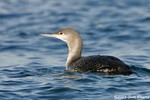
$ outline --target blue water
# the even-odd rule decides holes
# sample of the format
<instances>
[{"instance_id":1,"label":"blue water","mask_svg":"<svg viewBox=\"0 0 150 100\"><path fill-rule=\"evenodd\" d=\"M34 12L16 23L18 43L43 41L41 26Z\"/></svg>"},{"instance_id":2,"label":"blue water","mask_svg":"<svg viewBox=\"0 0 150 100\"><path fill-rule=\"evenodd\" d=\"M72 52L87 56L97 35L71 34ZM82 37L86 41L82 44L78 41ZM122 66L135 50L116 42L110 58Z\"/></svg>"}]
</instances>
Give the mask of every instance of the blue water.
<instances>
[{"instance_id":1,"label":"blue water","mask_svg":"<svg viewBox=\"0 0 150 100\"><path fill-rule=\"evenodd\" d=\"M150 99L150 0L0 0L0 100L101 100L128 99L134 100L142 98L146 100ZM110 55L115 56L121 59L126 63L130 65L132 70L136 73L128 76L120 75L105 75L98 73L81 73L65 71L65 64L67 56L67 49L66 44L59 40L42 37L38 34L45 33L51 33L57 30L66 27L74 28L79 31L84 41L83 56L100 54L103 55ZM138 97L140 98L133 98Z\"/></svg>"}]
</instances>

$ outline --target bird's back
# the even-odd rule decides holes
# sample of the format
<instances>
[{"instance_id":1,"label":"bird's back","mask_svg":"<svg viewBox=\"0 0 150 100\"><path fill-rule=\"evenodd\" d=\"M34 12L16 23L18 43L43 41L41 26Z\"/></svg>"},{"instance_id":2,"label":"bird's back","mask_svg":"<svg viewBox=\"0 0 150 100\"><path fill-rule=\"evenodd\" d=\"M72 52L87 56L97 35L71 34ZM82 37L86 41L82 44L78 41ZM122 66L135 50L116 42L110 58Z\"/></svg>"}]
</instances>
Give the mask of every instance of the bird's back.
<instances>
[{"instance_id":1,"label":"bird's back","mask_svg":"<svg viewBox=\"0 0 150 100\"><path fill-rule=\"evenodd\" d=\"M105 56L95 55L97 56L93 56L83 57L74 62L69 66L68 67L69 70L72 70L80 72L90 71L99 72L110 74L131 74L132 72L129 67L129 66L124 63L124 62L117 58L112 56Z\"/></svg>"}]
</instances>

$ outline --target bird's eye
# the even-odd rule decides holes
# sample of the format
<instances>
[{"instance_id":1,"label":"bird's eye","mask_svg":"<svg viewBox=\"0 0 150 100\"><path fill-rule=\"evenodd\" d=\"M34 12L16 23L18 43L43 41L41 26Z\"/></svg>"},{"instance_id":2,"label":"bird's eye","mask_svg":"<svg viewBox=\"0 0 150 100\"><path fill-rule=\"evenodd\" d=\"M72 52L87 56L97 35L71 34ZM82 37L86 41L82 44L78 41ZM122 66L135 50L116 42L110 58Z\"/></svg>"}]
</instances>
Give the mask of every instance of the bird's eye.
<instances>
[{"instance_id":1,"label":"bird's eye","mask_svg":"<svg viewBox=\"0 0 150 100\"><path fill-rule=\"evenodd\" d=\"M59 31L59 35L62 35L64 33L60 32Z\"/></svg>"}]
</instances>

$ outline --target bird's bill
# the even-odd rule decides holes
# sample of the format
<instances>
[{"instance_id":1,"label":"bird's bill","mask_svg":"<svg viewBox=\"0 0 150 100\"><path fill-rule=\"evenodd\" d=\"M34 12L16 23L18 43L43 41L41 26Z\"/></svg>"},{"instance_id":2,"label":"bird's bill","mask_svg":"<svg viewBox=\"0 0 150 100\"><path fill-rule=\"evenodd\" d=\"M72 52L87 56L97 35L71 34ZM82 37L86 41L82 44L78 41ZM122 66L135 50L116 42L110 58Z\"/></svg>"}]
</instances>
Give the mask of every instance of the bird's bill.
<instances>
[{"instance_id":1,"label":"bird's bill","mask_svg":"<svg viewBox=\"0 0 150 100\"><path fill-rule=\"evenodd\" d=\"M48 37L55 37L55 34L40 34L41 36Z\"/></svg>"},{"instance_id":2,"label":"bird's bill","mask_svg":"<svg viewBox=\"0 0 150 100\"><path fill-rule=\"evenodd\" d=\"M54 33L50 34L39 34L42 36L46 37L57 38L64 41L64 40L61 35L58 35L57 33Z\"/></svg>"}]
</instances>

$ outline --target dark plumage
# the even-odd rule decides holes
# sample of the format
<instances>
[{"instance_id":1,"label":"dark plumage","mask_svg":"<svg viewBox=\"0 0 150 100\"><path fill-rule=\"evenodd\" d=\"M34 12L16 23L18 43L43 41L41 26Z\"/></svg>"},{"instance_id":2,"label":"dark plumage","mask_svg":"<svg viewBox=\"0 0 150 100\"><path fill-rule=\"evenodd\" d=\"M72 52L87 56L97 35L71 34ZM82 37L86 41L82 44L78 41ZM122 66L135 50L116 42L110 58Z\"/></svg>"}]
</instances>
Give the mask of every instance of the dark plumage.
<instances>
[{"instance_id":1,"label":"dark plumage","mask_svg":"<svg viewBox=\"0 0 150 100\"><path fill-rule=\"evenodd\" d=\"M132 73L132 72L129 67L129 66L124 63L124 62L117 58L112 56L105 56L95 55L97 56L93 56L83 57L81 58L69 65L69 70L77 71L80 72L84 72L88 71L99 72L109 74L123 74L127 75Z\"/></svg>"},{"instance_id":2,"label":"dark plumage","mask_svg":"<svg viewBox=\"0 0 150 100\"><path fill-rule=\"evenodd\" d=\"M82 40L78 32L71 28L66 28L61 30L60 30L52 34L41 34L42 36L51 37L57 38L65 42L66 42L69 51L67 60L66 65L66 69L68 70L82 72L91 71L104 73L109 74L131 74L132 72L128 65L127 66L124 62L117 58L112 56L101 56L99 55L95 56L81 57L82 49Z\"/></svg>"}]
</instances>

